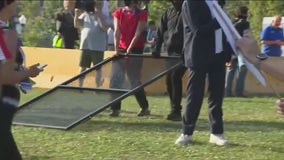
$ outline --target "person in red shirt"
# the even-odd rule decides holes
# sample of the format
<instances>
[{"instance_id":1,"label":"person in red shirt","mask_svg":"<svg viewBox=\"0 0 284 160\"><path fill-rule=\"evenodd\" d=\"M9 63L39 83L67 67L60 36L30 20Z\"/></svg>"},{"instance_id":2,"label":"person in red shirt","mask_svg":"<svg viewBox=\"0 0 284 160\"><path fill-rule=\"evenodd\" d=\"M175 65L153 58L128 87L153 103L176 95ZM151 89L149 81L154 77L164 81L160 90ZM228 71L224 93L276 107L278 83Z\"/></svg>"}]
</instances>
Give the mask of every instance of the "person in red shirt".
<instances>
[{"instance_id":1,"label":"person in red shirt","mask_svg":"<svg viewBox=\"0 0 284 160\"><path fill-rule=\"evenodd\" d=\"M113 14L114 20L114 38L115 56L119 56L121 54L139 54L139 55L143 54L143 51L145 43L145 38L143 34L146 29L147 25L147 21L148 15L146 11L142 10L137 7L138 0L124 0L125 6L116 10ZM114 62L112 67L113 71L110 84L110 88L121 88L122 83L126 80L124 73L125 73L130 84L130 88L134 88L140 85L140 73L142 66L143 62L141 58L137 59L135 58L133 59L129 59L127 64L122 65L120 60ZM144 89L142 89L135 93L136 100L137 100L142 110L138 113L138 116L145 116L150 114L148 101L147 101ZM109 116L118 117L121 107L121 101L111 106L112 112Z\"/></svg>"}]
</instances>

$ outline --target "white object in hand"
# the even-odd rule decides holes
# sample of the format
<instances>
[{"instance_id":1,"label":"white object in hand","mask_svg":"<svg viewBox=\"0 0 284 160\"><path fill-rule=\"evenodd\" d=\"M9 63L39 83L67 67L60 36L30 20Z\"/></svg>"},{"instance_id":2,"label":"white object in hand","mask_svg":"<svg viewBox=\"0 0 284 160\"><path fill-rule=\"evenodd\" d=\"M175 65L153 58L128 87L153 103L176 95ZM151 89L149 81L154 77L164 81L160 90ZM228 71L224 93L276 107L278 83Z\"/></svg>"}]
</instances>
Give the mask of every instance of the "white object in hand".
<instances>
[{"instance_id":1,"label":"white object in hand","mask_svg":"<svg viewBox=\"0 0 284 160\"><path fill-rule=\"evenodd\" d=\"M46 64L41 64L37 66L37 68L42 70L43 69L48 65Z\"/></svg>"}]
</instances>

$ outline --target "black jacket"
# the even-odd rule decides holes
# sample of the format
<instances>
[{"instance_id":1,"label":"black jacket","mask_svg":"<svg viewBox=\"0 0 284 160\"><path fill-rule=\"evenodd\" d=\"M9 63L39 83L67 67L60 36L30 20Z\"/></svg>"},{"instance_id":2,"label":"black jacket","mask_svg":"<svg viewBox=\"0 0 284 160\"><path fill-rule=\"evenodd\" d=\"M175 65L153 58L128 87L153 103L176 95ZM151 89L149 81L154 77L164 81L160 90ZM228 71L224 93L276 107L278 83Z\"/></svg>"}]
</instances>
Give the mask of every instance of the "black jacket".
<instances>
[{"instance_id":1,"label":"black jacket","mask_svg":"<svg viewBox=\"0 0 284 160\"><path fill-rule=\"evenodd\" d=\"M212 16L210 10L205 1L186 0L183 5L182 13L184 26L184 52L185 66L192 68L202 68L207 66L217 59L218 63L224 63L231 59L232 49L227 41L224 32L223 35L223 54L215 54L215 30L220 28L220 26L216 19L212 19Z\"/></svg>"},{"instance_id":2,"label":"black jacket","mask_svg":"<svg viewBox=\"0 0 284 160\"><path fill-rule=\"evenodd\" d=\"M233 21L233 23L236 29L241 36L243 36L244 29L245 30L250 28L250 23L245 19L247 18L235 18ZM238 59L236 55L233 55L232 58L232 60L234 60Z\"/></svg>"},{"instance_id":3,"label":"black jacket","mask_svg":"<svg viewBox=\"0 0 284 160\"><path fill-rule=\"evenodd\" d=\"M167 51L169 55L176 54L181 54L183 49L183 26L181 14L181 11L177 11L173 6L169 8L168 8L162 16L161 19L160 26L158 27L157 34L155 38L155 44L153 54L160 55L161 49L163 43L163 41L167 47ZM167 40L164 42L164 38ZM167 35L164 34L167 33Z\"/></svg>"},{"instance_id":4,"label":"black jacket","mask_svg":"<svg viewBox=\"0 0 284 160\"><path fill-rule=\"evenodd\" d=\"M73 15L70 15L72 14L67 12L69 11L64 10L64 11L58 14L56 18L57 22L57 31L62 35L64 39L68 39L74 41L79 39L79 36L78 31L74 26L74 19Z\"/></svg>"},{"instance_id":5,"label":"black jacket","mask_svg":"<svg viewBox=\"0 0 284 160\"><path fill-rule=\"evenodd\" d=\"M236 29L241 36L243 35L244 30L249 29L250 27L250 23L244 18L235 18L233 22Z\"/></svg>"}]
</instances>

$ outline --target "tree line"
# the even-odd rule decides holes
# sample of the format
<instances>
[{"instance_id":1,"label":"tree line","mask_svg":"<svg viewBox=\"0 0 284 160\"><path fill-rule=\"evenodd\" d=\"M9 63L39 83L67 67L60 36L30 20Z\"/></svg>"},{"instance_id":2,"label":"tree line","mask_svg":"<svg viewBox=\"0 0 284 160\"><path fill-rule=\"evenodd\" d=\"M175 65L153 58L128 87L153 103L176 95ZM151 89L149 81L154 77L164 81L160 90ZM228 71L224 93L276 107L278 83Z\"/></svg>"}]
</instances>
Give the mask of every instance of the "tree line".
<instances>
[{"instance_id":1,"label":"tree line","mask_svg":"<svg viewBox=\"0 0 284 160\"><path fill-rule=\"evenodd\" d=\"M24 42L24 46L50 47L49 46L52 42L52 35L56 32L55 27L56 22L54 17L55 13L63 9L63 4L62 0L56 0L52 1L48 0L49 1L19 1L19 15L23 15L27 18L27 22L25 26L24 30L21 36ZM262 21L263 17L270 17L276 15L284 15L284 1L276 0L226 0L226 4L224 9L229 15L232 19L234 17L234 13L237 7L241 5L246 5L249 9L249 20L251 24L251 28L254 36L257 40L261 32L262 26ZM150 0L149 6L149 20L154 20L158 25L160 21L160 18L163 13L171 4L169 1L163 0ZM110 0L110 10L113 11L116 7L116 1ZM50 44L46 44L49 42Z\"/></svg>"}]
</instances>

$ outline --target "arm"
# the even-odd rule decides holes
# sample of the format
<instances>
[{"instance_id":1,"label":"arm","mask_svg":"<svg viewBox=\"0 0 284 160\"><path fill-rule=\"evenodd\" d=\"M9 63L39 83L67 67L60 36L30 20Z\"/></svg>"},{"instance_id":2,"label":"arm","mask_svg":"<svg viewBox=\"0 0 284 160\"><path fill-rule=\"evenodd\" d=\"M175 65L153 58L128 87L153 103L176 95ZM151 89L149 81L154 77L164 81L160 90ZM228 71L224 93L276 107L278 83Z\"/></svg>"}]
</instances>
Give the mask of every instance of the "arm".
<instances>
[{"instance_id":1,"label":"arm","mask_svg":"<svg viewBox=\"0 0 284 160\"><path fill-rule=\"evenodd\" d=\"M7 60L5 61L0 63L0 70L1 84L14 84L18 83L23 80L27 78L28 77L36 77L42 70L37 68L37 67L39 64L38 63L28 67L26 70L16 71L15 68L15 62L12 60Z\"/></svg>"},{"instance_id":2,"label":"arm","mask_svg":"<svg viewBox=\"0 0 284 160\"><path fill-rule=\"evenodd\" d=\"M107 31L109 27L110 29L111 26L106 23L103 17L101 9L99 12L99 9L96 13L98 20L99 25L102 30Z\"/></svg>"},{"instance_id":3,"label":"arm","mask_svg":"<svg viewBox=\"0 0 284 160\"><path fill-rule=\"evenodd\" d=\"M118 54L119 39L120 35L120 30L119 21L115 16L114 19L114 44L116 55Z\"/></svg>"},{"instance_id":4,"label":"arm","mask_svg":"<svg viewBox=\"0 0 284 160\"><path fill-rule=\"evenodd\" d=\"M103 6L103 2L101 1L96 1L95 12L97 16L99 25L102 30L107 31L110 26L111 28L111 26L107 24L103 16L102 10Z\"/></svg>"},{"instance_id":5,"label":"arm","mask_svg":"<svg viewBox=\"0 0 284 160\"><path fill-rule=\"evenodd\" d=\"M258 63L260 64L258 65L260 69L264 71L268 74L269 74L273 77L283 82L284 82L284 74L281 68L283 68L284 64L284 58L282 57L269 57L269 58Z\"/></svg>"},{"instance_id":6,"label":"arm","mask_svg":"<svg viewBox=\"0 0 284 160\"><path fill-rule=\"evenodd\" d=\"M272 45L283 45L284 43L282 41L278 40L274 41L266 40L261 40L261 42L260 40L261 44Z\"/></svg>"},{"instance_id":7,"label":"arm","mask_svg":"<svg viewBox=\"0 0 284 160\"><path fill-rule=\"evenodd\" d=\"M160 25L157 30L157 34L154 41L154 52L153 50L152 54L154 57L159 57L160 55L162 45L164 41L164 34L168 29L167 25L168 21L167 16L167 10L162 16L161 18Z\"/></svg>"},{"instance_id":8,"label":"arm","mask_svg":"<svg viewBox=\"0 0 284 160\"><path fill-rule=\"evenodd\" d=\"M62 22L57 20L56 23L56 31L59 32L60 28Z\"/></svg>"},{"instance_id":9,"label":"arm","mask_svg":"<svg viewBox=\"0 0 284 160\"><path fill-rule=\"evenodd\" d=\"M38 75L42 70L41 70L36 67L40 64L35 64L27 68L26 70L18 71L15 70L16 65L15 61L15 57L17 49L17 45L16 43L17 39L17 35L15 31L5 31L4 36L4 40L6 44L8 49L11 53L13 56L11 59L5 60L1 62L0 63L0 70L1 84L15 84L28 77L34 77Z\"/></svg>"},{"instance_id":10,"label":"arm","mask_svg":"<svg viewBox=\"0 0 284 160\"><path fill-rule=\"evenodd\" d=\"M134 37L133 37L131 42L127 49L127 53L125 54L129 54L134 46L140 38L140 37L142 33L146 28L147 26L147 22L145 21L139 21L138 24Z\"/></svg>"},{"instance_id":11,"label":"arm","mask_svg":"<svg viewBox=\"0 0 284 160\"><path fill-rule=\"evenodd\" d=\"M265 60L259 61L257 60L256 55L260 53L260 51L256 41L253 39L250 32L246 32L243 37L236 42L236 46L241 50L247 60L253 64L257 67L262 70L281 81L284 82L284 73L282 70L282 69L284 65L284 61L282 57L270 57Z\"/></svg>"},{"instance_id":12,"label":"arm","mask_svg":"<svg viewBox=\"0 0 284 160\"><path fill-rule=\"evenodd\" d=\"M61 17L63 17L61 13L57 12L55 15L56 23L56 31L59 32L62 21L63 18Z\"/></svg>"},{"instance_id":13,"label":"arm","mask_svg":"<svg viewBox=\"0 0 284 160\"><path fill-rule=\"evenodd\" d=\"M261 44L268 45L277 45L279 46L284 45L283 37L282 36L281 40L271 40L269 33L270 31L270 27L266 27L261 33L260 42Z\"/></svg>"},{"instance_id":14,"label":"arm","mask_svg":"<svg viewBox=\"0 0 284 160\"><path fill-rule=\"evenodd\" d=\"M80 9L76 8L75 8L74 23L74 27L77 28L81 27L82 25L81 21L80 21L79 17L82 13L82 11Z\"/></svg>"},{"instance_id":15,"label":"arm","mask_svg":"<svg viewBox=\"0 0 284 160\"><path fill-rule=\"evenodd\" d=\"M127 49L126 54L132 53L131 52L133 47L134 47L141 37L142 34L145 30L147 26L147 22L148 16L147 12L142 10L141 12L140 10L140 13L138 17L138 22L136 30L134 36L131 41Z\"/></svg>"}]
</instances>

